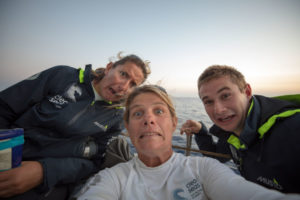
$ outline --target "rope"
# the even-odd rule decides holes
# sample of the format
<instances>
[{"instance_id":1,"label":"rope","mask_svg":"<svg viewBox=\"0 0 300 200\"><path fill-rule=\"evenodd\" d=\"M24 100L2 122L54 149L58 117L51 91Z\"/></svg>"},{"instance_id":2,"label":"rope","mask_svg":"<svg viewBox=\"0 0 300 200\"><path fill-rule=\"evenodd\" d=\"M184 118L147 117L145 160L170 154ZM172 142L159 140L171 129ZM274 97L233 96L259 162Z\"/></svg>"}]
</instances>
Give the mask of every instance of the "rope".
<instances>
[{"instance_id":1,"label":"rope","mask_svg":"<svg viewBox=\"0 0 300 200\"><path fill-rule=\"evenodd\" d=\"M194 149L190 148L183 147L175 145L172 145L173 148L181 149L187 151L195 152L204 154L213 156L227 158L231 158L230 154L225 154L212 152L201 150Z\"/></svg>"},{"instance_id":2,"label":"rope","mask_svg":"<svg viewBox=\"0 0 300 200\"><path fill-rule=\"evenodd\" d=\"M205 155L215 156L218 157L227 158L231 158L231 155L229 154L225 154L213 152L202 150L195 149L191 148L192 140L192 135L186 135L186 147L179 146L175 145L172 145L172 148L181 149L181 150L185 150L185 155L188 156L190 155L190 152L194 152L201 153ZM121 134L125 136L128 137L129 137L128 133L126 132Z\"/></svg>"}]
</instances>

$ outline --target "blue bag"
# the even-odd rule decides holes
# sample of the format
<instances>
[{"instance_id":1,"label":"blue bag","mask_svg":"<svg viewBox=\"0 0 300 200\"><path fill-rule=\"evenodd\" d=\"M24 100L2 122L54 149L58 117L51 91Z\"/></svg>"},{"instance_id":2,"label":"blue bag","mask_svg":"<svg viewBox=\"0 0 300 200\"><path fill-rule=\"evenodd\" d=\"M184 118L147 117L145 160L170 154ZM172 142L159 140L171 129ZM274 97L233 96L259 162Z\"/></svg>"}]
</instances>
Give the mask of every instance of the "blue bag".
<instances>
[{"instance_id":1,"label":"blue bag","mask_svg":"<svg viewBox=\"0 0 300 200\"><path fill-rule=\"evenodd\" d=\"M17 128L15 129L0 129L0 171L4 171L13 168L20 166L22 159L22 152L24 141L24 130L21 128Z\"/></svg>"}]
</instances>

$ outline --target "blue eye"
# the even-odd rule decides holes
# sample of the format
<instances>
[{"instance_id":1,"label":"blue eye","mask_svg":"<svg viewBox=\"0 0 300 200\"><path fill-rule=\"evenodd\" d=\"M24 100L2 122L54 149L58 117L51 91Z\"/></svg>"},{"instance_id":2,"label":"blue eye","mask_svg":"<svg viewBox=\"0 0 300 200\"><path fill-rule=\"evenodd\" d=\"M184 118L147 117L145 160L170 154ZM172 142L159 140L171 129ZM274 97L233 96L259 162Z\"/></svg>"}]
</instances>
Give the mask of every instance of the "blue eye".
<instances>
[{"instance_id":1,"label":"blue eye","mask_svg":"<svg viewBox=\"0 0 300 200\"><path fill-rule=\"evenodd\" d=\"M163 114L164 113L162 109L156 109L155 112L157 114Z\"/></svg>"},{"instance_id":2,"label":"blue eye","mask_svg":"<svg viewBox=\"0 0 300 200\"><path fill-rule=\"evenodd\" d=\"M133 113L133 115L134 117L138 117L142 116L142 112L141 111L137 111Z\"/></svg>"}]
</instances>

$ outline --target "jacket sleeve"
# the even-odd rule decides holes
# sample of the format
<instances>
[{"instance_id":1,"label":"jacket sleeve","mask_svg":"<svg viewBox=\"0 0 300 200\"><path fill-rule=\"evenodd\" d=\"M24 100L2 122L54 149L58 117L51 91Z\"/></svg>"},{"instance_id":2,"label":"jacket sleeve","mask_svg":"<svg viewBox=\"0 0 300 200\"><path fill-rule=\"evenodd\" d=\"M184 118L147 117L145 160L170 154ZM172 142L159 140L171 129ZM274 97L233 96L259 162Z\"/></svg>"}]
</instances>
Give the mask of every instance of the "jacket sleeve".
<instances>
[{"instance_id":1,"label":"jacket sleeve","mask_svg":"<svg viewBox=\"0 0 300 200\"><path fill-rule=\"evenodd\" d=\"M107 132L110 136L117 136L121 134L124 129L125 131L125 128L123 120L124 109L122 108L115 108L113 109L117 109L117 113L115 115L112 123L113 123L111 127Z\"/></svg>"},{"instance_id":2,"label":"jacket sleeve","mask_svg":"<svg viewBox=\"0 0 300 200\"><path fill-rule=\"evenodd\" d=\"M26 153L27 160L31 160L33 158L41 163L43 167L43 182L41 187L38 187L43 191L47 191L55 185L60 184L70 184L77 183L83 179L87 178L92 174L97 172L100 168L100 164L102 163L102 159L101 154L96 154L96 157L88 158L83 154L85 145L89 138L85 137L80 138L72 138L62 139L51 144L48 144L46 148L36 149L35 148L36 143L27 142L27 150L23 151L23 157ZM32 149L29 154L28 149Z\"/></svg>"},{"instance_id":3,"label":"jacket sleeve","mask_svg":"<svg viewBox=\"0 0 300 200\"><path fill-rule=\"evenodd\" d=\"M197 132L195 135L195 139L197 146L198 144L199 149L207 151L216 152L216 145L213 140L212 137L213 136L209 134L208 131L207 127L201 121L202 127L198 134Z\"/></svg>"},{"instance_id":4,"label":"jacket sleeve","mask_svg":"<svg viewBox=\"0 0 300 200\"><path fill-rule=\"evenodd\" d=\"M66 75L70 75L72 73L78 73L73 68L64 66L56 66L41 72L6 89L0 92L0 128L11 128L15 121L25 112L33 106L41 101L54 91L59 91L63 89L63 84L67 84L65 79ZM37 160L42 164L44 172L44 180L42 188L47 189L58 183L71 183L86 177L97 170L96 166L93 161L82 158L71 157L55 158L50 156Z\"/></svg>"},{"instance_id":5,"label":"jacket sleeve","mask_svg":"<svg viewBox=\"0 0 300 200\"><path fill-rule=\"evenodd\" d=\"M39 102L49 93L51 88L55 87L56 88L58 87L57 80L55 80L57 74L59 74L57 69L66 69L66 67L57 66L41 72L32 76L27 79L20 82L0 92L0 128L10 128L14 121L28 109L35 104Z\"/></svg>"},{"instance_id":6,"label":"jacket sleeve","mask_svg":"<svg viewBox=\"0 0 300 200\"><path fill-rule=\"evenodd\" d=\"M218 153L229 154L231 153L228 142L227 141L231 134L234 134L231 132L225 131L220 128L214 124L209 130L210 133L215 136L218 137L218 140L216 144L216 152Z\"/></svg>"},{"instance_id":7,"label":"jacket sleeve","mask_svg":"<svg viewBox=\"0 0 300 200\"><path fill-rule=\"evenodd\" d=\"M123 129L124 129L123 121L121 117L121 115L114 117L114 122L111 128L107 130L106 134L104 135L95 136L94 138L97 145L98 151L97 155L93 157L95 162L97 166L102 166L103 162L103 158L107 152L107 147L109 144L112 138L117 136L121 134Z\"/></svg>"},{"instance_id":8,"label":"jacket sleeve","mask_svg":"<svg viewBox=\"0 0 300 200\"><path fill-rule=\"evenodd\" d=\"M201 122L202 126L202 128L197 135L196 133L195 135L195 139L197 146L198 144L199 149L207 151L225 154L230 154L230 151L228 143L227 144L228 133L224 131L215 125L214 125L210 128L210 132L214 135L218 136L218 141L214 143L212 136L208 131L205 125ZM228 161L231 159L229 158L225 158L208 155L206 156L208 156L216 159L223 163Z\"/></svg>"},{"instance_id":9,"label":"jacket sleeve","mask_svg":"<svg viewBox=\"0 0 300 200\"><path fill-rule=\"evenodd\" d=\"M44 180L42 185L40 188L41 190L46 191L48 190L57 184L63 184L78 183L79 181L87 178L94 173L95 173L99 170L98 169L95 164L91 160L80 158L71 157L63 158L53 158L50 157L39 160L43 167L44 172L43 170Z\"/></svg>"},{"instance_id":10,"label":"jacket sleeve","mask_svg":"<svg viewBox=\"0 0 300 200\"><path fill-rule=\"evenodd\" d=\"M93 139L94 142L96 142L98 150L96 155L94 155L90 158L91 160L83 158L79 158L80 154L80 150L84 141L79 139L70 141L61 142L59 144L55 144L52 152L48 149L45 155L45 158L38 160L42 163L44 171L44 180L42 188L47 190L54 186L54 185L61 184L78 183L79 181L87 178L98 171L103 161L103 154L105 151L107 143L112 136L120 134L123 126L121 119L121 117L115 119L114 125L109 129L105 135L97 134ZM54 154L59 152L56 151L59 149L63 151L67 151L72 149L74 157L63 157L57 158ZM62 152L59 154L63 155L65 153L70 154L66 152ZM46 156L52 153L55 157L50 156ZM65 149L62 145L70 147Z\"/></svg>"}]
</instances>

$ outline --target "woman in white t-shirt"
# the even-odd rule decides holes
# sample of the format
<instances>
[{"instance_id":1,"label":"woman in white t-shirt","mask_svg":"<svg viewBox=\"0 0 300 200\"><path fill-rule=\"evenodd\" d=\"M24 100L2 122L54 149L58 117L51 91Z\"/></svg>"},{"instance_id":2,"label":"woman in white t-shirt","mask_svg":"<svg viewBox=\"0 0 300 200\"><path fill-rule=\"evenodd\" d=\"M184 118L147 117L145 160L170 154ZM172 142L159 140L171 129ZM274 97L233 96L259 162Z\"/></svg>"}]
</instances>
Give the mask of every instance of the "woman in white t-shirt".
<instances>
[{"instance_id":1,"label":"woman in white t-shirt","mask_svg":"<svg viewBox=\"0 0 300 200\"><path fill-rule=\"evenodd\" d=\"M137 88L129 95L125 104L126 110L124 116L125 125L131 140L137 151L137 156L129 161L101 171L93 177L83 189L79 195L79 200L106 199L123 199L121 200L146 199L167 200L172 199L176 200L197 199L295 199L299 199L299 195L288 195L277 192L247 181L242 177L234 173L231 169L212 158L196 157L187 157L181 154L173 152L172 147L172 135L176 128L177 123L177 119L173 103L164 89L158 86L146 85L145 86Z\"/></svg>"}]
</instances>

